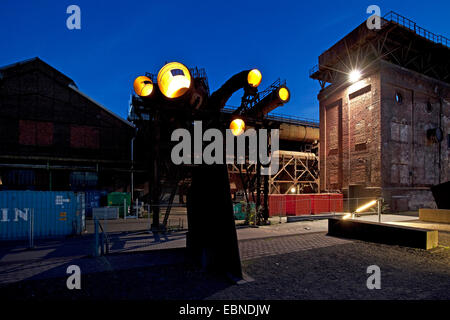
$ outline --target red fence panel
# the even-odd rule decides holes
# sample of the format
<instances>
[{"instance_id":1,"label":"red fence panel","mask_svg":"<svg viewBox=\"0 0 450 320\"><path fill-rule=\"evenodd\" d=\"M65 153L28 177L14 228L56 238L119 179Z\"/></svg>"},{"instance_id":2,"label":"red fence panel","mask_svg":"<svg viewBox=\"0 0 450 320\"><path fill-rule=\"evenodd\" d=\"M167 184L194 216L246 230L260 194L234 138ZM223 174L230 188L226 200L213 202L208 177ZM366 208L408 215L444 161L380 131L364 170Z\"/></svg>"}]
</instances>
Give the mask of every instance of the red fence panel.
<instances>
[{"instance_id":1,"label":"red fence panel","mask_svg":"<svg viewBox=\"0 0 450 320\"><path fill-rule=\"evenodd\" d=\"M302 215L306 215L311 214L311 195L309 194L297 194L293 195L286 195L286 215L296 215L294 216Z\"/></svg>"},{"instance_id":2,"label":"red fence panel","mask_svg":"<svg viewBox=\"0 0 450 320\"><path fill-rule=\"evenodd\" d=\"M343 206L343 194L330 194L330 211L333 212L342 212L344 211Z\"/></svg>"},{"instance_id":3,"label":"red fence panel","mask_svg":"<svg viewBox=\"0 0 450 320\"><path fill-rule=\"evenodd\" d=\"M269 216L276 216L283 215L283 217L286 213L286 206L285 195L273 194L269 196Z\"/></svg>"},{"instance_id":4,"label":"red fence panel","mask_svg":"<svg viewBox=\"0 0 450 320\"><path fill-rule=\"evenodd\" d=\"M314 214L318 214L328 212L330 212L330 195L328 194L315 194L311 197L313 198L312 207L312 213Z\"/></svg>"},{"instance_id":5,"label":"red fence panel","mask_svg":"<svg viewBox=\"0 0 450 320\"><path fill-rule=\"evenodd\" d=\"M343 212L343 195L341 194L321 193L323 194L293 194L281 195L275 194L269 195L269 216L276 216L280 215L285 216L294 216L325 213L334 212Z\"/></svg>"}]
</instances>

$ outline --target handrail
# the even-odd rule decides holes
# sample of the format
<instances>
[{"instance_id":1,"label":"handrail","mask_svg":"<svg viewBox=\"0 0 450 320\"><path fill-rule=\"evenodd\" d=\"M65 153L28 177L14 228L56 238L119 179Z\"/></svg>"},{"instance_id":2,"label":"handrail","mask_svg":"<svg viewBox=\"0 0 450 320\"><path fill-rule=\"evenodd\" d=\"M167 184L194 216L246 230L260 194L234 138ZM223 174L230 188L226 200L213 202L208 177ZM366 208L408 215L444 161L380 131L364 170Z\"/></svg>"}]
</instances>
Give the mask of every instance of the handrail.
<instances>
[{"instance_id":1,"label":"handrail","mask_svg":"<svg viewBox=\"0 0 450 320\"><path fill-rule=\"evenodd\" d=\"M393 11L389 11L385 16L384 14L383 19L396 23L404 27L409 29L418 35L431 41L438 44L441 44L449 48L450 48L450 39L441 35L438 35L423 28L417 25L414 21L399 14Z\"/></svg>"},{"instance_id":2,"label":"handrail","mask_svg":"<svg viewBox=\"0 0 450 320\"><path fill-rule=\"evenodd\" d=\"M438 35L423 28L417 25L414 21L399 14L393 11L391 11L386 14L383 17L384 20L398 24L412 31L418 35L437 44L441 44L446 47L450 48L450 39L442 35ZM309 71L310 78L314 73L318 72L320 67L319 64L314 65Z\"/></svg>"},{"instance_id":3,"label":"handrail","mask_svg":"<svg viewBox=\"0 0 450 320\"><path fill-rule=\"evenodd\" d=\"M276 113L269 113L266 117L267 119L293 124L301 125L305 125L317 127L319 126L319 121L315 120L316 119L307 118L291 115L282 114ZM233 113L236 109L236 107L232 106L224 106L226 107L222 108L222 112L229 113Z\"/></svg>"},{"instance_id":4,"label":"handrail","mask_svg":"<svg viewBox=\"0 0 450 320\"><path fill-rule=\"evenodd\" d=\"M109 252L109 239L107 234L104 230L103 227L98 219L99 218L95 218L94 223L94 257L98 257L99 255L98 249L100 246L100 255L108 254ZM100 228L101 232L98 232ZM98 237L101 236L100 238Z\"/></svg>"}]
</instances>

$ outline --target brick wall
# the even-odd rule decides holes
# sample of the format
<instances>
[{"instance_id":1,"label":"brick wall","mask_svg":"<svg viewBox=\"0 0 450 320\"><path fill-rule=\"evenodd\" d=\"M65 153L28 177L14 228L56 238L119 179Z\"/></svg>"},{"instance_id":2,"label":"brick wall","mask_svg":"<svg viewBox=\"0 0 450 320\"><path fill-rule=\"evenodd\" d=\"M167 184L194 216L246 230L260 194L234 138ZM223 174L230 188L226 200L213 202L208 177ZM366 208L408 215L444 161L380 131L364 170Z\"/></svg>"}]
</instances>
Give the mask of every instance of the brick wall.
<instances>
[{"instance_id":1,"label":"brick wall","mask_svg":"<svg viewBox=\"0 0 450 320\"><path fill-rule=\"evenodd\" d=\"M318 97L320 104L320 129L321 143L320 147L321 191L341 190L348 195L349 189L360 190L361 196L382 195L395 211L415 210L421 207L433 207L434 203L429 187L437 183L450 180L450 151L448 139L450 134L450 85L435 80L384 61L381 61L373 71L355 84L333 84L322 90ZM441 144L433 142L427 137L427 130L441 126L445 137Z\"/></svg>"},{"instance_id":2,"label":"brick wall","mask_svg":"<svg viewBox=\"0 0 450 320\"><path fill-rule=\"evenodd\" d=\"M320 102L321 140L320 160L321 168L321 191L328 191L338 190L347 191L350 185L362 185L372 188L381 187L381 178L380 174L381 158L379 153L380 145L380 127L379 78L377 73L373 73L368 77L352 85L332 85L322 91L319 97Z\"/></svg>"}]
</instances>

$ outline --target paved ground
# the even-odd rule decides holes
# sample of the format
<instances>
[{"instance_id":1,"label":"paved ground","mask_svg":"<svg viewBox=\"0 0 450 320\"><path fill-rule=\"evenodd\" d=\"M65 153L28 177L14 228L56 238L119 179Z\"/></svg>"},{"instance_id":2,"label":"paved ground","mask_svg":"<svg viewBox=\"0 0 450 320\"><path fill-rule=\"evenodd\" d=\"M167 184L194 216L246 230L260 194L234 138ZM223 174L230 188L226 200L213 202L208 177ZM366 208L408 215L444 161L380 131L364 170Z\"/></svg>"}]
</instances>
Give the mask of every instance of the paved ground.
<instances>
[{"instance_id":1,"label":"paved ground","mask_svg":"<svg viewBox=\"0 0 450 320\"><path fill-rule=\"evenodd\" d=\"M143 231L151 229L151 220L147 217L145 218L134 218L111 220L100 220L103 226L107 231L112 233L130 231ZM174 207L171 211L168 221L167 226L168 228L181 229L187 229L187 215L186 208L182 207ZM88 234L94 234L94 221L91 219L86 219L86 230ZM160 221L162 222L164 218L164 208L161 208L162 212L160 215Z\"/></svg>"},{"instance_id":2,"label":"paved ground","mask_svg":"<svg viewBox=\"0 0 450 320\"><path fill-rule=\"evenodd\" d=\"M440 248L429 251L353 241L326 236L327 220L272 225L256 228L239 228L237 232L244 271L256 281L244 285L232 286L227 280L215 275L202 273L184 261L185 232L176 232L158 239L145 234L128 234L119 246L162 248L177 248L171 250L115 255L99 258L87 258L92 250L92 235L87 234L81 238L69 239L62 243L58 241L43 243L35 250L26 251L21 248L0 248L0 296L17 299L76 299L80 298L95 299L109 298L114 299L142 298L151 299L310 299L450 299L450 233L439 232ZM78 264L83 272L83 290L76 292L67 290L65 285L67 265ZM373 291L366 289L365 282L367 278L366 267L372 264L378 264L382 271L382 291ZM383 221L412 221L415 217L383 216ZM374 216L360 218L376 221Z\"/></svg>"},{"instance_id":3,"label":"paved ground","mask_svg":"<svg viewBox=\"0 0 450 320\"><path fill-rule=\"evenodd\" d=\"M156 261L153 255L149 258L143 258L145 254L138 255L140 250L124 255L112 255L102 259L95 259L88 257L90 246L88 242L88 248L84 247L66 246L66 252L59 252L57 256L45 246L34 251L27 251L21 250L20 254L16 253L6 254L0 261L0 284L15 282L24 280L49 278L65 275L66 267L72 264L79 265L84 273L93 273L121 269L130 269L137 266L142 267L163 263L158 255ZM323 233L317 233L266 238L259 238L251 240L243 240L239 242L241 258L245 260L261 257L342 244L349 243L350 241L327 236ZM161 239L150 249L181 249L185 247L185 232L180 232L166 238L170 240ZM24 259L28 253L33 253L32 259ZM130 248L136 243L131 240ZM166 264L172 261L164 260ZM146 251L150 248L147 244ZM74 255L69 253L80 253Z\"/></svg>"},{"instance_id":4,"label":"paved ground","mask_svg":"<svg viewBox=\"0 0 450 320\"><path fill-rule=\"evenodd\" d=\"M320 243L314 248L298 250L299 247L289 253L266 256L258 258L251 257L243 262L243 271L255 280L238 286L232 285L227 279L217 275L201 272L188 263L183 262L182 254L166 250L163 257L161 251L143 254L142 253L110 256L106 258L92 259L87 258L76 261L84 271L91 263L93 268L97 268L97 272L82 274L82 290L66 290L66 276L57 276L56 270L64 274L65 265L56 266L46 273L54 272L51 277L35 277L26 281L0 285L0 295L2 299L34 300L57 299L233 299L241 300L246 299L393 299L450 299L450 251L447 247L429 251L355 241L347 241L330 245L328 238L324 233L259 239L254 242L268 242L267 248L274 248L282 242L288 242L283 248L296 241L294 237ZM366 286L367 275L366 268L375 264L381 268L381 290L368 290Z\"/></svg>"},{"instance_id":5,"label":"paved ground","mask_svg":"<svg viewBox=\"0 0 450 320\"><path fill-rule=\"evenodd\" d=\"M350 243L352 241L327 236L322 232L316 233L297 235L281 236L270 238L261 238L245 240L239 240L239 246L241 258L244 261L262 257L273 256L294 252L314 249Z\"/></svg>"}]
</instances>

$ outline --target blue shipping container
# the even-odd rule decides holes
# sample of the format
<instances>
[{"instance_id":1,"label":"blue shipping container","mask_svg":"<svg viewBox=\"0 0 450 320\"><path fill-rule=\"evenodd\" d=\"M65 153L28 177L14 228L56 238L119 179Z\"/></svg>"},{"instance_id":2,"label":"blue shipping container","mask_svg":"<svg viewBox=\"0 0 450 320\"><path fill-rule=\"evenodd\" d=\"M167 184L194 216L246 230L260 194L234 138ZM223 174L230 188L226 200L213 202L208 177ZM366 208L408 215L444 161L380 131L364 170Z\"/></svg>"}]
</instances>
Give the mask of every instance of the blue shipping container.
<instances>
[{"instance_id":1,"label":"blue shipping container","mask_svg":"<svg viewBox=\"0 0 450 320\"><path fill-rule=\"evenodd\" d=\"M107 192L105 191L101 191L92 190L88 191L85 191L86 211L86 217L92 217L92 209L94 208L98 208L102 206L101 202L102 198L106 198L107 194Z\"/></svg>"},{"instance_id":2,"label":"blue shipping container","mask_svg":"<svg viewBox=\"0 0 450 320\"><path fill-rule=\"evenodd\" d=\"M33 229L33 238L37 239L42 238L52 238L82 233L82 215L78 208L76 193L70 192L16 191L2 191L0 194L0 240L13 240L28 239L30 234L30 230Z\"/></svg>"}]
</instances>

